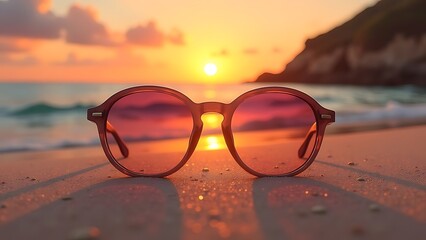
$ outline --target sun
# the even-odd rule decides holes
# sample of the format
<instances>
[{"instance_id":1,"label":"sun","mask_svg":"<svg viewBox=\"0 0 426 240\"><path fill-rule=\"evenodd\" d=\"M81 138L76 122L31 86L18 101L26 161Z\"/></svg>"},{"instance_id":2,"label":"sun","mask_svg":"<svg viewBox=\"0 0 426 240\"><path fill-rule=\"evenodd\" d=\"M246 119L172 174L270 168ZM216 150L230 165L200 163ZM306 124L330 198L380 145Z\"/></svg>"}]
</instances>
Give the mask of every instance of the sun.
<instances>
[{"instance_id":1,"label":"sun","mask_svg":"<svg viewBox=\"0 0 426 240\"><path fill-rule=\"evenodd\" d=\"M217 72L217 66L215 64L211 63L207 63L204 67L204 73L205 71L206 75L211 76L215 75Z\"/></svg>"}]
</instances>

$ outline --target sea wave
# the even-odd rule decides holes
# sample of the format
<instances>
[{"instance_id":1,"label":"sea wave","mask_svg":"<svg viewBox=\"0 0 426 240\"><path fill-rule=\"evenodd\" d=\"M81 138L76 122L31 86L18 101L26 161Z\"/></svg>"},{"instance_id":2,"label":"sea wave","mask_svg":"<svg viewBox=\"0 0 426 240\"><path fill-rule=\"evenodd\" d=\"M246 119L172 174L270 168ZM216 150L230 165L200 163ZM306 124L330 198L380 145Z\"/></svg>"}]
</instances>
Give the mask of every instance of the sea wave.
<instances>
[{"instance_id":1,"label":"sea wave","mask_svg":"<svg viewBox=\"0 0 426 240\"><path fill-rule=\"evenodd\" d=\"M86 109L102 102L113 93L125 86L119 85L91 84L26 84L0 85L0 153L92 146L100 147L98 133L95 125L86 119ZM412 87L408 86L392 88L382 87L325 86L299 84L292 87L307 93L319 102L325 107L336 111L336 121L327 130L337 129L333 133L370 130L411 125L426 124L426 88ZM186 94L197 102L214 101L231 102L241 93L263 85L243 85L239 84L212 87L187 85L170 86ZM220 133L220 129L216 131L204 128L203 135ZM125 139L127 141L146 141L150 139L141 138ZM206 91L211 89L214 96L206 95Z\"/></svg>"},{"instance_id":2,"label":"sea wave","mask_svg":"<svg viewBox=\"0 0 426 240\"><path fill-rule=\"evenodd\" d=\"M360 125L362 124L367 125L371 123L375 123L380 122L385 123L389 122L394 123L400 123L403 125L406 123L415 122L419 123L421 122L426 123L426 104L422 103L418 104L402 104L395 101L388 101L386 105L381 107L364 107L341 110L336 112L336 125L348 125L353 124Z\"/></svg>"},{"instance_id":3,"label":"sea wave","mask_svg":"<svg viewBox=\"0 0 426 240\"><path fill-rule=\"evenodd\" d=\"M86 104L78 103L72 105L66 106L59 106L42 102L38 102L40 103L31 104L10 112L6 115L13 116L20 116L43 115L47 115L61 113L80 112L85 111L89 108L93 107L95 105L90 104Z\"/></svg>"},{"instance_id":4,"label":"sea wave","mask_svg":"<svg viewBox=\"0 0 426 240\"><path fill-rule=\"evenodd\" d=\"M97 138L89 142L87 141L70 141L68 140L60 142L39 144L33 144L27 143L27 144L23 142L18 145L6 146L1 146L0 149L0 153L11 153L15 152L32 151L43 151L48 150L63 149L81 147L91 147L99 145L99 141Z\"/></svg>"}]
</instances>

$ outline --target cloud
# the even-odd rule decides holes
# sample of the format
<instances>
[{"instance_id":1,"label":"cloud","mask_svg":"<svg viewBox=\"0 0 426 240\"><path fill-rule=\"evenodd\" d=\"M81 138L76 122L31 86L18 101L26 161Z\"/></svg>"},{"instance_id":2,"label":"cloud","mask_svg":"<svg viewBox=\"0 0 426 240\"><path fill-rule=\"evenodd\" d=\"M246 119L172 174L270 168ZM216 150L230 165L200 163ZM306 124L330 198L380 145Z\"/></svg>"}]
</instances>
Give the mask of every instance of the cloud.
<instances>
[{"instance_id":1,"label":"cloud","mask_svg":"<svg viewBox=\"0 0 426 240\"><path fill-rule=\"evenodd\" d=\"M258 49L254 48L246 48L248 49L244 49L243 52L245 54L249 55L253 55L258 54Z\"/></svg>"},{"instance_id":2,"label":"cloud","mask_svg":"<svg viewBox=\"0 0 426 240\"><path fill-rule=\"evenodd\" d=\"M217 52L213 52L211 55L214 57L225 57L229 55L230 54L228 50L227 49L223 49Z\"/></svg>"},{"instance_id":3,"label":"cloud","mask_svg":"<svg viewBox=\"0 0 426 240\"><path fill-rule=\"evenodd\" d=\"M131 28L126 32L126 37L127 41L134 44L147 46L158 47L163 46L163 45L165 41L165 35L157 29L155 22L151 21L146 24L145 26L141 25Z\"/></svg>"},{"instance_id":4,"label":"cloud","mask_svg":"<svg viewBox=\"0 0 426 240\"><path fill-rule=\"evenodd\" d=\"M0 53L19 53L28 51L36 45L36 42L27 39L15 38L9 38L11 37L4 38L0 37Z\"/></svg>"},{"instance_id":5,"label":"cloud","mask_svg":"<svg viewBox=\"0 0 426 240\"><path fill-rule=\"evenodd\" d=\"M174 28L170 34L169 33L168 40L172 43L178 45L185 45L185 42L183 33L179 30L175 28L175 30Z\"/></svg>"},{"instance_id":6,"label":"cloud","mask_svg":"<svg viewBox=\"0 0 426 240\"><path fill-rule=\"evenodd\" d=\"M30 66L39 63L39 61L36 57L32 56L26 56L18 58L14 58L6 54L1 54L0 57L0 65L22 66Z\"/></svg>"},{"instance_id":7,"label":"cloud","mask_svg":"<svg viewBox=\"0 0 426 240\"><path fill-rule=\"evenodd\" d=\"M273 47L275 48L272 48L272 53L277 53L277 54L282 52L281 48L277 47Z\"/></svg>"},{"instance_id":8,"label":"cloud","mask_svg":"<svg viewBox=\"0 0 426 240\"><path fill-rule=\"evenodd\" d=\"M158 29L156 24L153 20L144 25L139 25L135 27L129 29L126 33L126 38L128 42L137 45L153 47L162 47L166 41L170 42L177 45L185 45L184 37L183 33L177 29L173 29L170 34L167 35Z\"/></svg>"},{"instance_id":9,"label":"cloud","mask_svg":"<svg viewBox=\"0 0 426 240\"><path fill-rule=\"evenodd\" d=\"M95 60L89 59L83 59L78 57L74 52L70 52L64 61L55 62L54 64L56 65L73 66L82 66L95 65L100 63L100 62Z\"/></svg>"},{"instance_id":10,"label":"cloud","mask_svg":"<svg viewBox=\"0 0 426 240\"><path fill-rule=\"evenodd\" d=\"M65 41L72 44L105 46L110 47L115 47L130 43L136 45L151 47L162 47L166 42L178 45L185 45L184 33L177 29L173 29L167 34L159 30L154 21L128 29L126 32L112 35L107 26L99 20L95 9L74 4L68 10L66 16L56 16L50 9L51 0L10 0L8 1L0 0L0 36L19 39L21 38L34 39L59 39L65 37ZM25 49L16 45L0 42L0 51L20 51Z\"/></svg>"},{"instance_id":11,"label":"cloud","mask_svg":"<svg viewBox=\"0 0 426 240\"><path fill-rule=\"evenodd\" d=\"M55 16L51 11L47 11L50 4L50 0L14 0L12 1L0 1L0 35L5 36L50 39L55 39L60 37L60 33L63 22L62 23L62 18Z\"/></svg>"},{"instance_id":12,"label":"cloud","mask_svg":"<svg viewBox=\"0 0 426 240\"><path fill-rule=\"evenodd\" d=\"M83 7L76 5L71 6L65 19L66 39L67 42L72 43L86 45L94 45L111 46L115 45L112 40L110 34L104 24L98 21L96 12L93 8L87 7Z\"/></svg>"},{"instance_id":13,"label":"cloud","mask_svg":"<svg viewBox=\"0 0 426 240\"><path fill-rule=\"evenodd\" d=\"M83 58L79 56L74 52L70 52L63 61L54 62L53 65L72 66L110 66L114 67L121 66L141 66L145 64L145 62L143 58L139 56L134 56L128 49L124 48L118 50L114 56L110 58L101 59L97 59Z\"/></svg>"}]
</instances>

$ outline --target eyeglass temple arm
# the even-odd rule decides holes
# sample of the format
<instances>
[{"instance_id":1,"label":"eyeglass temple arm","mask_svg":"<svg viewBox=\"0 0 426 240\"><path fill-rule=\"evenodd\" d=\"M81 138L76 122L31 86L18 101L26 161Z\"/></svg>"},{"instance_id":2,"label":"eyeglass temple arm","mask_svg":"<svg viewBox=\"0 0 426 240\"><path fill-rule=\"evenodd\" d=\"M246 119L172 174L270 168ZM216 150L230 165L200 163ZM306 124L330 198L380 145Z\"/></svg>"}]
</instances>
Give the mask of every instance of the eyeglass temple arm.
<instances>
[{"instance_id":1,"label":"eyeglass temple arm","mask_svg":"<svg viewBox=\"0 0 426 240\"><path fill-rule=\"evenodd\" d=\"M298 151L298 156L299 158L303 158L303 157L306 153L307 149L312 138L316 132L316 123L313 123L311 127L306 135L304 140Z\"/></svg>"},{"instance_id":2,"label":"eyeglass temple arm","mask_svg":"<svg viewBox=\"0 0 426 240\"><path fill-rule=\"evenodd\" d=\"M115 129L109 121L107 121L106 128L107 132L111 133L117 143L119 147L120 151L124 157L128 157L129 156L129 152L128 148L124 142Z\"/></svg>"}]
</instances>

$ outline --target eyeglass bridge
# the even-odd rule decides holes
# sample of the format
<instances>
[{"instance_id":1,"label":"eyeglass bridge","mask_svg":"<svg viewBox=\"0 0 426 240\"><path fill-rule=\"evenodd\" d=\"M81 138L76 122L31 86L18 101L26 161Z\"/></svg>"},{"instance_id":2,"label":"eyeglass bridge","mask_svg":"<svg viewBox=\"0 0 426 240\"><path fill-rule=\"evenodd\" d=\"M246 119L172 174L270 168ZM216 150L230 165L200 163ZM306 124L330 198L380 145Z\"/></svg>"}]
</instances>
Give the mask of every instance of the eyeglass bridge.
<instances>
[{"instance_id":1,"label":"eyeglass bridge","mask_svg":"<svg viewBox=\"0 0 426 240\"><path fill-rule=\"evenodd\" d=\"M201 107L201 112L204 113L210 112L214 112L218 113L223 114L225 108L225 104L224 103L216 102L203 102L205 103L200 103Z\"/></svg>"}]
</instances>

